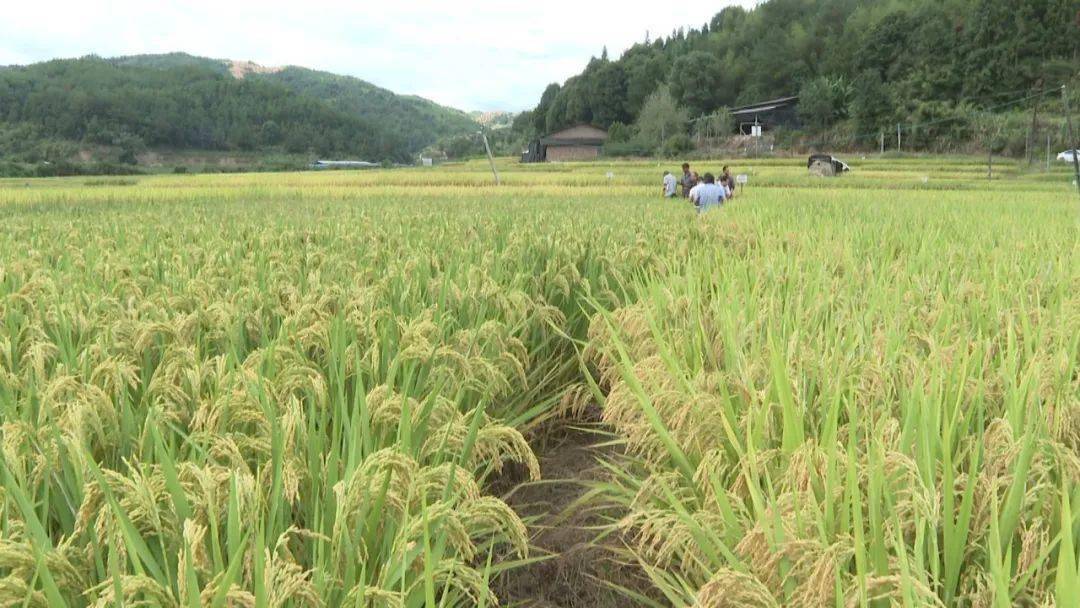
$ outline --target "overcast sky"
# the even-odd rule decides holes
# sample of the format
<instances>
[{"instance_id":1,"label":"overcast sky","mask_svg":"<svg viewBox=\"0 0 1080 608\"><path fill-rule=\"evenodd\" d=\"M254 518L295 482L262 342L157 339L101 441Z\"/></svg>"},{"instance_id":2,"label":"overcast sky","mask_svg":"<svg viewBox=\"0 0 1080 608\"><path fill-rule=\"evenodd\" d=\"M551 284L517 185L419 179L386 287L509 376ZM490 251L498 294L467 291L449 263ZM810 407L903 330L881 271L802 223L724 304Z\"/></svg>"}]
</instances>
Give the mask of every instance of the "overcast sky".
<instances>
[{"instance_id":1,"label":"overcast sky","mask_svg":"<svg viewBox=\"0 0 1080 608\"><path fill-rule=\"evenodd\" d=\"M564 80L580 71L606 45L612 58L650 32L653 38L670 33L675 27L698 27L729 4L754 5L753 0L687 0L672 3L581 0L374 0L290 2L264 1L144 0L89 1L85 0L5 0L0 19L0 65L30 63L58 57L75 57L93 53L104 56L179 51L218 58L249 60L266 65L296 65L356 76L401 93L413 93L465 110L520 110L534 106L547 83Z\"/></svg>"}]
</instances>

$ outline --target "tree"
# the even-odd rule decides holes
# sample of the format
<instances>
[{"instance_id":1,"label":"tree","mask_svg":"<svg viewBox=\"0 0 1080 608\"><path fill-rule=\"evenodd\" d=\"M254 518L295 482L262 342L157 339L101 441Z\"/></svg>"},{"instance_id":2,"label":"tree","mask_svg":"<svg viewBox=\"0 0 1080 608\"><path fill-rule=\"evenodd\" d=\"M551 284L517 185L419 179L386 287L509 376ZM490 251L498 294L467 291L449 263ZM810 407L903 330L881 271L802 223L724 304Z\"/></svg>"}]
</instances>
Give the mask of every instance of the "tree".
<instances>
[{"instance_id":1,"label":"tree","mask_svg":"<svg viewBox=\"0 0 1080 608\"><path fill-rule=\"evenodd\" d=\"M608 129L608 141L614 143L625 143L630 141L634 137L634 132L632 128L624 123L620 122L614 122Z\"/></svg>"},{"instance_id":2,"label":"tree","mask_svg":"<svg viewBox=\"0 0 1080 608\"><path fill-rule=\"evenodd\" d=\"M647 98L636 123L637 130L641 141L651 147L659 147L671 137L677 134L685 134L688 121L688 116L685 110L679 107L674 98L665 87L661 87Z\"/></svg>"},{"instance_id":3,"label":"tree","mask_svg":"<svg viewBox=\"0 0 1080 608\"><path fill-rule=\"evenodd\" d=\"M589 80L591 72L587 72L569 79L558 92L547 111L546 129L548 133L580 123L589 123L593 120L592 111L592 103L590 99Z\"/></svg>"},{"instance_id":4,"label":"tree","mask_svg":"<svg viewBox=\"0 0 1080 608\"><path fill-rule=\"evenodd\" d=\"M282 135L280 126L275 120L267 120L260 128L260 139L263 145L272 146L279 144L281 141Z\"/></svg>"},{"instance_id":5,"label":"tree","mask_svg":"<svg viewBox=\"0 0 1080 608\"><path fill-rule=\"evenodd\" d=\"M161 146L177 149L256 150L283 145L299 153L310 149L363 157L405 159L421 139L433 137L422 127L405 128L385 100L377 104L378 122L366 117L343 103L305 92L309 88L322 93L321 81L341 78L330 75L303 76L300 92L290 86L295 73L287 73L278 80L253 76L240 81L222 73L217 62L195 58L178 67L165 58L151 57L144 66L131 58L111 60L90 57L76 60L57 60L14 70L0 69L0 128L21 124L37 125L36 138L110 146L123 161L132 163L143 146ZM414 115L455 116L452 120L471 125L469 118L422 103ZM420 102L383 92L378 94L407 105ZM438 125L419 120L433 131L439 131Z\"/></svg>"},{"instance_id":6,"label":"tree","mask_svg":"<svg viewBox=\"0 0 1080 608\"><path fill-rule=\"evenodd\" d=\"M891 123L894 111L892 101L878 71L867 69L855 81L850 113L855 122L856 129L861 133L870 133L883 129Z\"/></svg>"},{"instance_id":7,"label":"tree","mask_svg":"<svg viewBox=\"0 0 1080 608\"><path fill-rule=\"evenodd\" d=\"M669 80L671 93L676 102L696 114L706 114L721 105L723 69L717 57L703 51L695 51L678 58L674 63Z\"/></svg>"},{"instance_id":8,"label":"tree","mask_svg":"<svg viewBox=\"0 0 1080 608\"><path fill-rule=\"evenodd\" d=\"M561 86L555 82L546 87L537 106L533 112L533 125L536 132L541 134L547 132L547 122L550 109L561 90Z\"/></svg>"},{"instance_id":9,"label":"tree","mask_svg":"<svg viewBox=\"0 0 1080 608\"><path fill-rule=\"evenodd\" d=\"M910 57L905 51L910 47L909 34L917 29L918 23L905 12L898 12L889 14L876 23L866 36L864 43L858 54L857 68L864 70L871 69L876 70L883 79L890 80L902 78L909 66L907 62Z\"/></svg>"},{"instance_id":10,"label":"tree","mask_svg":"<svg viewBox=\"0 0 1080 608\"><path fill-rule=\"evenodd\" d=\"M745 9L740 6L730 6L724 8L713 17L710 23L710 29L713 33L724 31L732 32L738 29L745 23L747 14Z\"/></svg>"},{"instance_id":11,"label":"tree","mask_svg":"<svg viewBox=\"0 0 1080 608\"><path fill-rule=\"evenodd\" d=\"M853 89L849 83L842 77L827 77L823 76L807 82L800 91L799 96L798 112L801 119L810 127L821 129L829 126L838 120L846 117Z\"/></svg>"},{"instance_id":12,"label":"tree","mask_svg":"<svg viewBox=\"0 0 1080 608\"><path fill-rule=\"evenodd\" d=\"M666 139L660 150L661 154L666 157L673 158L681 155L693 149L693 143L689 137L684 133L678 133Z\"/></svg>"},{"instance_id":13,"label":"tree","mask_svg":"<svg viewBox=\"0 0 1080 608\"><path fill-rule=\"evenodd\" d=\"M597 126L606 128L615 122L628 120L629 116L626 110L626 78L623 68L619 64L608 62L603 62L593 72L588 82L589 89L587 97L590 107L591 122Z\"/></svg>"},{"instance_id":14,"label":"tree","mask_svg":"<svg viewBox=\"0 0 1080 608\"><path fill-rule=\"evenodd\" d=\"M649 47L641 47L640 51L632 49L625 61L626 91L626 103L625 108L629 117L636 116L647 98L665 78L671 69L662 53Z\"/></svg>"},{"instance_id":15,"label":"tree","mask_svg":"<svg viewBox=\"0 0 1080 608\"><path fill-rule=\"evenodd\" d=\"M126 133L122 133L115 138L113 143L119 150L118 161L123 164L128 164L132 165L137 164L137 154L143 151L145 147L143 140L137 136Z\"/></svg>"},{"instance_id":16,"label":"tree","mask_svg":"<svg viewBox=\"0 0 1080 608\"><path fill-rule=\"evenodd\" d=\"M831 91L824 79L814 79L803 86L799 92L798 113L801 120L808 126L819 129L826 127L832 122L833 110L833 101Z\"/></svg>"},{"instance_id":17,"label":"tree","mask_svg":"<svg viewBox=\"0 0 1080 608\"><path fill-rule=\"evenodd\" d=\"M520 136L527 139L531 139L537 135L535 127L535 111L530 110L519 113L515 116L511 125L511 131Z\"/></svg>"}]
</instances>

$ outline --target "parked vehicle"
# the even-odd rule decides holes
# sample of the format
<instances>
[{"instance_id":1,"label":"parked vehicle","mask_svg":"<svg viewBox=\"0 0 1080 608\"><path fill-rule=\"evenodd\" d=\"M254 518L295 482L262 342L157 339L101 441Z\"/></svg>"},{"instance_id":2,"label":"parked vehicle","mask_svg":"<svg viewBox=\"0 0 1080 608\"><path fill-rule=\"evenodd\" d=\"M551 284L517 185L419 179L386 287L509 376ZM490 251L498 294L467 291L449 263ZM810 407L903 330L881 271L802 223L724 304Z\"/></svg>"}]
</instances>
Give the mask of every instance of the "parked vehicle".
<instances>
[{"instance_id":1,"label":"parked vehicle","mask_svg":"<svg viewBox=\"0 0 1080 608\"><path fill-rule=\"evenodd\" d=\"M1067 150L1062 152L1057 155L1057 160L1071 163L1075 162L1077 155L1080 154L1080 150L1074 150Z\"/></svg>"}]
</instances>

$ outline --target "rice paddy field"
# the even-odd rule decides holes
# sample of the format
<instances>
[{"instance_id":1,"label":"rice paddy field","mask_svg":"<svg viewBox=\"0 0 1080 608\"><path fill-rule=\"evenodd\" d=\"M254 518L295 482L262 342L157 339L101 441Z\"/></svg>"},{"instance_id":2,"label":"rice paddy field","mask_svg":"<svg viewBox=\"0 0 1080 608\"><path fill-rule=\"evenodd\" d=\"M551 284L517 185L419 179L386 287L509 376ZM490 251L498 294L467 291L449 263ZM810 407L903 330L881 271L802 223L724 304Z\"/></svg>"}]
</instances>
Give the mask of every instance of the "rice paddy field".
<instances>
[{"instance_id":1,"label":"rice paddy field","mask_svg":"<svg viewBox=\"0 0 1080 608\"><path fill-rule=\"evenodd\" d=\"M834 180L809 177L802 160L730 161L750 183L730 205L699 217L684 203L659 198L662 164L641 162L525 166L502 162L499 188L484 163L396 171L0 181L0 606L322 607L453 607L510 605L523 599L498 597L499 580L550 558L530 545L536 525L504 499L507 483L544 483L540 455L550 429L596 416L597 442L618 448L595 457L604 473L574 505L602 515L593 540L611 562L638 572L631 582L593 576L624 605L690 607L1080 607L1080 200L1063 169L1044 174L1003 161L989 181L981 159L848 159L854 172Z\"/></svg>"}]
</instances>

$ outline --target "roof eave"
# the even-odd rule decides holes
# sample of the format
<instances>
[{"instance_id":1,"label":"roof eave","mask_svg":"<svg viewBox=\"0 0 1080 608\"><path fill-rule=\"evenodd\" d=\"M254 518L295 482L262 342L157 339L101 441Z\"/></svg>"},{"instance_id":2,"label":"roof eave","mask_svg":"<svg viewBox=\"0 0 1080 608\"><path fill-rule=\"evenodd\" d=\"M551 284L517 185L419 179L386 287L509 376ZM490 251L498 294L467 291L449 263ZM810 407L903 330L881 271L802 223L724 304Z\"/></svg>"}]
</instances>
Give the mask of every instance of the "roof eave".
<instances>
[{"instance_id":1,"label":"roof eave","mask_svg":"<svg viewBox=\"0 0 1080 608\"><path fill-rule=\"evenodd\" d=\"M605 140L599 139L542 139L540 144L547 146L573 146L577 145L586 146L602 146L605 142Z\"/></svg>"}]
</instances>

